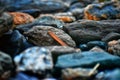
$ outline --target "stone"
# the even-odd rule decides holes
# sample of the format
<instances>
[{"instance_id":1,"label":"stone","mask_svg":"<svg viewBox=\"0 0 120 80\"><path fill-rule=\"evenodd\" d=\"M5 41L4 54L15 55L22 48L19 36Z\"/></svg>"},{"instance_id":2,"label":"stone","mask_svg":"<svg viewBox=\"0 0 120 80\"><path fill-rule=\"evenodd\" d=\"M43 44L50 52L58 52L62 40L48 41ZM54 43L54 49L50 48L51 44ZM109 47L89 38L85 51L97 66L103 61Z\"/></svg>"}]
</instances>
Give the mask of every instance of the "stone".
<instances>
[{"instance_id":1,"label":"stone","mask_svg":"<svg viewBox=\"0 0 120 80\"><path fill-rule=\"evenodd\" d=\"M64 22L54 18L50 16L45 16L38 18L34 21L33 22L28 24L22 25L17 26L16 29L23 33L24 32L26 32L32 28L32 27L37 26L43 25L44 26L51 26L62 29L64 25Z\"/></svg>"},{"instance_id":2,"label":"stone","mask_svg":"<svg viewBox=\"0 0 120 80\"><path fill-rule=\"evenodd\" d=\"M75 43L69 35L63 31L64 30L59 29L49 26L35 26L27 32L23 33L26 35L24 36L27 36L29 41L34 44L38 46L50 46L61 45L53 39L48 33L48 31L51 31L55 33L53 34L55 34L64 42L69 46L75 47L77 45Z\"/></svg>"},{"instance_id":3,"label":"stone","mask_svg":"<svg viewBox=\"0 0 120 80\"><path fill-rule=\"evenodd\" d=\"M8 79L10 76L14 67L12 59L9 55L5 53L0 51L0 78L4 79Z\"/></svg>"},{"instance_id":4,"label":"stone","mask_svg":"<svg viewBox=\"0 0 120 80\"><path fill-rule=\"evenodd\" d=\"M112 32L119 33L120 33L119 31L120 29L120 21L119 19L117 20L103 20L99 21L87 20L82 20L76 21L72 23L66 24L63 29L63 30L69 34L76 43L77 45L86 43L90 41L99 41L108 34Z\"/></svg>"},{"instance_id":5,"label":"stone","mask_svg":"<svg viewBox=\"0 0 120 80\"><path fill-rule=\"evenodd\" d=\"M62 55L68 54L76 52L80 52L81 50L80 49L76 49L72 47L66 46L43 46L47 49L49 49L52 54L54 64L55 63L56 63L58 57Z\"/></svg>"},{"instance_id":6,"label":"stone","mask_svg":"<svg viewBox=\"0 0 120 80\"><path fill-rule=\"evenodd\" d=\"M120 7L119 6L120 2L119 1L117 2L107 2L96 4L91 4L86 7L84 11L85 19L94 20L99 20L112 19L120 19Z\"/></svg>"},{"instance_id":7,"label":"stone","mask_svg":"<svg viewBox=\"0 0 120 80\"><path fill-rule=\"evenodd\" d=\"M112 53L112 54L120 56L120 39L118 40L115 41L115 40L108 42L108 52Z\"/></svg>"},{"instance_id":8,"label":"stone","mask_svg":"<svg viewBox=\"0 0 120 80\"><path fill-rule=\"evenodd\" d=\"M119 80L120 78L119 74L120 76L120 69L118 67L117 69L111 70L105 72L101 72L98 74L97 75L95 80Z\"/></svg>"},{"instance_id":9,"label":"stone","mask_svg":"<svg viewBox=\"0 0 120 80\"><path fill-rule=\"evenodd\" d=\"M97 46L105 50L106 48L107 50L107 43L100 41L91 41L87 43L88 48L90 49L96 46Z\"/></svg>"},{"instance_id":10,"label":"stone","mask_svg":"<svg viewBox=\"0 0 120 80\"><path fill-rule=\"evenodd\" d=\"M30 47L35 46L33 44L29 43L26 39L18 30L13 30L15 31L10 31L2 36L0 39L0 43L1 41L0 46L0 50L7 53L12 57L13 57L21 52L26 49Z\"/></svg>"},{"instance_id":11,"label":"stone","mask_svg":"<svg viewBox=\"0 0 120 80\"><path fill-rule=\"evenodd\" d=\"M18 12L11 12L9 13L12 17L13 15L14 24L17 25L29 23L33 21L35 19L33 17L26 13Z\"/></svg>"},{"instance_id":12,"label":"stone","mask_svg":"<svg viewBox=\"0 0 120 80\"><path fill-rule=\"evenodd\" d=\"M40 75L44 75L48 73L45 73L49 70L52 70L53 68L53 63L51 54L49 50L43 47L32 47L25 50L25 51L18 55L14 58L15 63L17 66L17 71L21 72L22 71L29 71L36 74Z\"/></svg>"},{"instance_id":13,"label":"stone","mask_svg":"<svg viewBox=\"0 0 120 80\"><path fill-rule=\"evenodd\" d=\"M94 47L88 51L99 52L104 52L106 51L97 46Z\"/></svg>"},{"instance_id":14,"label":"stone","mask_svg":"<svg viewBox=\"0 0 120 80\"><path fill-rule=\"evenodd\" d=\"M0 16L0 36L1 36L5 33L9 31L12 27L13 23L13 19L11 15L5 12L3 13L1 13Z\"/></svg>"},{"instance_id":15,"label":"stone","mask_svg":"<svg viewBox=\"0 0 120 80\"><path fill-rule=\"evenodd\" d=\"M0 7L6 7L5 11L6 9L6 11L15 12L17 11L18 12L22 10L29 10L33 9L31 10L35 9L39 9L39 12L42 13L52 13L66 11L67 10L67 6L62 2L60 1L50 0L52 1L46 0L38 0L32 1L34 0L29 0L23 1L25 0L18 1L20 0L16 0L10 1L12 0L5 0L7 1L0 0L0 2L2 5Z\"/></svg>"},{"instance_id":16,"label":"stone","mask_svg":"<svg viewBox=\"0 0 120 80\"><path fill-rule=\"evenodd\" d=\"M82 80L80 79L85 80L90 80L91 77L97 73L97 70L94 71L92 75L89 75L89 74L92 69L80 68L66 68L68 69L63 69L62 72L62 79L65 80L78 80L78 79Z\"/></svg>"},{"instance_id":17,"label":"stone","mask_svg":"<svg viewBox=\"0 0 120 80\"><path fill-rule=\"evenodd\" d=\"M31 75L28 75L22 72L20 72L16 74L15 77L12 77L8 80L40 80L36 77Z\"/></svg>"},{"instance_id":18,"label":"stone","mask_svg":"<svg viewBox=\"0 0 120 80\"><path fill-rule=\"evenodd\" d=\"M100 65L98 69L108 69L118 67L120 67L120 61L119 63L120 58L118 56L114 56L106 52L99 52L95 51L97 52L89 51L85 51L87 52L75 53L65 55L59 56L57 62L55 66L57 68L64 68L79 67L85 67L83 68L88 67L86 68L94 67L98 62Z\"/></svg>"},{"instance_id":19,"label":"stone","mask_svg":"<svg viewBox=\"0 0 120 80\"><path fill-rule=\"evenodd\" d=\"M118 33L112 32L106 35L106 36L102 38L102 41L107 42L114 40L116 40L120 39L120 34Z\"/></svg>"}]
</instances>

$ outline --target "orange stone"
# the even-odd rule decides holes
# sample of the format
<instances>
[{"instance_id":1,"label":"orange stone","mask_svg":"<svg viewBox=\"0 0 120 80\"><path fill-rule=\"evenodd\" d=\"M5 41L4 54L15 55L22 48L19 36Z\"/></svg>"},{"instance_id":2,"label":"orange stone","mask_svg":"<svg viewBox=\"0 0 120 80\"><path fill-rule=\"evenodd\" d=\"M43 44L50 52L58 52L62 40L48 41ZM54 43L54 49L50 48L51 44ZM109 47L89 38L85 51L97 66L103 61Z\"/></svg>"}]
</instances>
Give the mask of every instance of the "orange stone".
<instances>
[{"instance_id":1,"label":"orange stone","mask_svg":"<svg viewBox=\"0 0 120 80\"><path fill-rule=\"evenodd\" d=\"M14 24L17 25L28 23L32 22L34 19L32 16L26 13L18 12L9 12L9 14L11 14L13 16Z\"/></svg>"}]
</instances>

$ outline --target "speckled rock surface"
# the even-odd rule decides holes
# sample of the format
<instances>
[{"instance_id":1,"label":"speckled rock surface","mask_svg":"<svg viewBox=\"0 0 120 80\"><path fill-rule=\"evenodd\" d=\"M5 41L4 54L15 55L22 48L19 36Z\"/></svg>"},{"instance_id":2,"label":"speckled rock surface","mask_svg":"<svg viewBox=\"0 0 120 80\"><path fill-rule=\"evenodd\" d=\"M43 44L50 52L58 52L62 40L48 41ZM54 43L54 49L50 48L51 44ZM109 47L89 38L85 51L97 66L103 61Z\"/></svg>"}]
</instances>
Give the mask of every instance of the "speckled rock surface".
<instances>
[{"instance_id":1,"label":"speckled rock surface","mask_svg":"<svg viewBox=\"0 0 120 80\"><path fill-rule=\"evenodd\" d=\"M34 26L32 29L27 32L24 33L28 38L29 41L36 45L41 46L48 46L61 45L53 39L48 33L48 31L52 31L53 32L62 40L67 44L68 44L68 46L76 47L75 46L77 45L75 43L69 35L63 31L64 30L59 29L49 26Z\"/></svg>"}]
</instances>

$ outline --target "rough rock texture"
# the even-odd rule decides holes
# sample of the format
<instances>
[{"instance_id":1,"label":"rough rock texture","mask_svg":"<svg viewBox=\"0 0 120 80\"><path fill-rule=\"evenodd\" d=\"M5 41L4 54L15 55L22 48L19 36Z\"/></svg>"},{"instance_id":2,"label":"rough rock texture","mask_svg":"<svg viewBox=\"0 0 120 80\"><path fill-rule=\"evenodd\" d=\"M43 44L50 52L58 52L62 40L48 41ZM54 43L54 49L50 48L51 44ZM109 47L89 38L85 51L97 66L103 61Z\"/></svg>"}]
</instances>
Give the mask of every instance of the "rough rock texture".
<instances>
[{"instance_id":1,"label":"rough rock texture","mask_svg":"<svg viewBox=\"0 0 120 80\"><path fill-rule=\"evenodd\" d=\"M119 63L120 58L116 56L110 55L109 53L105 52L96 52L98 51L94 52L88 51L87 52L77 53L65 55L60 56L57 61L56 67L59 68L63 68L78 67L88 67L89 68L94 66L98 63L100 63L100 65L99 69L107 69L111 68L120 67L120 61Z\"/></svg>"},{"instance_id":2,"label":"rough rock texture","mask_svg":"<svg viewBox=\"0 0 120 80\"><path fill-rule=\"evenodd\" d=\"M76 47L75 46L77 45L75 43L70 36L63 31L64 30L59 29L49 26L34 26L32 29L27 32L24 33L28 38L29 41L36 45L41 46L47 46L60 45L60 44L53 39L48 33L48 31L51 31L55 33L61 40L67 44L68 44L68 46Z\"/></svg>"},{"instance_id":3,"label":"rough rock texture","mask_svg":"<svg viewBox=\"0 0 120 80\"><path fill-rule=\"evenodd\" d=\"M48 25L46 26L52 26L57 28L61 28L62 29L64 25L64 22L61 21L50 16L45 16L38 18L34 21L31 23L23 25L18 26L15 28L22 32L26 32L32 28L33 27L39 25L46 25L44 26Z\"/></svg>"},{"instance_id":4,"label":"rough rock texture","mask_svg":"<svg viewBox=\"0 0 120 80\"><path fill-rule=\"evenodd\" d=\"M11 74L11 70L12 71L14 66L13 65L12 58L7 54L0 51L0 77L3 78L7 78L7 76ZM8 75L5 75L6 74Z\"/></svg>"},{"instance_id":5,"label":"rough rock texture","mask_svg":"<svg viewBox=\"0 0 120 80\"><path fill-rule=\"evenodd\" d=\"M0 16L0 36L4 35L3 34L11 29L13 21L13 19L11 15L7 13L2 13Z\"/></svg>"},{"instance_id":6,"label":"rough rock texture","mask_svg":"<svg viewBox=\"0 0 120 80\"><path fill-rule=\"evenodd\" d=\"M119 1L117 2L108 2L96 4L91 4L86 7L84 11L85 18L91 20L96 20L109 19L120 19L120 7L119 6L120 2Z\"/></svg>"},{"instance_id":7,"label":"rough rock texture","mask_svg":"<svg viewBox=\"0 0 120 80\"><path fill-rule=\"evenodd\" d=\"M67 9L67 6L63 3L59 1L53 1L45 0L47 1L43 0L20 0L22 1L18 0L11 0L13 1L9 0L5 0L7 1L1 0L0 1L1 6L0 7L4 7L2 6L6 7L6 10L9 11L16 11L25 10L38 9L40 12L45 13L55 12L64 11Z\"/></svg>"},{"instance_id":8,"label":"rough rock texture","mask_svg":"<svg viewBox=\"0 0 120 80\"><path fill-rule=\"evenodd\" d=\"M116 55L120 56L120 38L119 40L115 40L108 42L108 51L114 54L115 55Z\"/></svg>"},{"instance_id":9,"label":"rough rock texture","mask_svg":"<svg viewBox=\"0 0 120 80\"><path fill-rule=\"evenodd\" d=\"M40 74L40 75L44 74L46 70L51 70L53 67L52 57L50 51L49 50L42 47L43 48L39 47L32 47L28 49L23 52L19 55L14 58L14 60L17 66L17 70L20 71L30 71L34 73Z\"/></svg>"},{"instance_id":10,"label":"rough rock texture","mask_svg":"<svg viewBox=\"0 0 120 80\"><path fill-rule=\"evenodd\" d=\"M120 33L119 30L120 32L120 20L104 20L100 21L86 20L82 20L78 21L68 24L64 27L64 30L74 39L77 44L78 45L82 43L86 43L90 41L100 40L106 36L108 34L112 32Z\"/></svg>"}]
</instances>

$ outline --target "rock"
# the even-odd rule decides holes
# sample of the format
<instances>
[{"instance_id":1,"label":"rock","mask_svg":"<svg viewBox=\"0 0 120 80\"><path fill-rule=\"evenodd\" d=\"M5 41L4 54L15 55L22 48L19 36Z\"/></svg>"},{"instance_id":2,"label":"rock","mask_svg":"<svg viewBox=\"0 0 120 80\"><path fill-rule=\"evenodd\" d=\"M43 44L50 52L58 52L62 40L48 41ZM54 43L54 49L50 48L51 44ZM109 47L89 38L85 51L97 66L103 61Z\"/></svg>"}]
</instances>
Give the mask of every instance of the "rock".
<instances>
[{"instance_id":1,"label":"rock","mask_svg":"<svg viewBox=\"0 0 120 80\"><path fill-rule=\"evenodd\" d=\"M21 32L26 32L32 28L32 27L42 25L47 26L51 26L62 29L64 25L64 22L61 21L50 16L45 16L38 18L34 21L33 22L28 24L16 26L18 27L15 28Z\"/></svg>"},{"instance_id":2,"label":"rock","mask_svg":"<svg viewBox=\"0 0 120 80\"><path fill-rule=\"evenodd\" d=\"M99 41L91 41L87 43L88 48L90 49L96 46L97 46L105 50L106 48L107 50L107 44L105 42Z\"/></svg>"},{"instance_id":3,"label":"rock","mask_svg":"<svg viewBox=\"0 0 120 80\"><path fill-rule=\"evenodd\" d=\"M112 54L120 56L120 39L118 40L115 41L115 40L109 42L108 45L108 52L112 53Z\"/></svg>"},{"instance_id":4,"label":"rock","mask_svg":"<svg viewBox=\"0 0 120 80\"><path fill-rule=\"evenodd\" d=\"M104 52L106 51L97 46L94 47L88 51L99 52Z\"/></svg>"},{"instance_id":5,"label":"rock","mask_svg":"<svg viewBox=\"0 0 120 80\"><path fill-rule=\"evenodd\" d=\"M48 46L61 45L53 39L48 33L48 31L52 31L53 32L64 42L69 46L75 47L77 45L75 43L70 36L63 31L64 30L59 29L49 26L34 26L32 29L27 32L24 33L28 38L29 41L36 45L41 46Z\"/></svg>"},{"instance_id":6,"label":"rock","mask_svg":"<svg viewBox=\"0 0 120 80\"><path fill-rule=\"evenodd\" d=\"M29 0L23 1L25 0L18 1L20 0L16 0L10 1L12 0L5 0L7 1L0 0L0 2L2 5L0 7L6 7L6 11L15 12L13 11L18 11L18 12L22 10L29 10L33 9L31 10L35 9L39 9L40 13L49 13L60 12L68 10L67 9L67 7L63 2L57 1L50 0L52 1L46 0L47 1L43 0L38 0L32 1L34 0Z\"/></svg>"},{"instance_id":7,"label":"rock","mask_svg":"<svg viewBox=\"0 0 120 80\"><path fill-rule=\"evenodd\" d=\"M92 69L80 68L66 68L68 69L63 69L62 72L62 79L65 80L77 80L79 79L82 80L80 79L85 80L90 80L91 76L92 78L94 74L95 75L97 72L97 70L94 71L92 75L89 75L89 74Z\"/></svg>"},{"instance_id":8,"label":"rock","mask_svg":"<svg viewBox=\"0 0 120 80\"><path fill-rule=\"evenodd\" d=\"M17 73L15 77L10 78L9 80L39 80L39 79L32 75L28 75L22 72L18 72L20 73Z\"/></svg>"},{"instance_id":9,"label":"rock","mask_svg":"<svg viewBox=\"0 0 120 80\"><path fill-rule=\"evenodd\" d=\"M12 60L12 58L8 55L7 54L0 51L0 80L1 78L4 79L8 79L9 78L14 67Z\"/></svg>"},{"instance_id":10,"label":"rock","mask_svg":"<svg viewBox=\"0 0 120 80\"><path fill-rule=\"evenodd\" d=\"M53 60L55 64L57 60L57 58L61 55L68 54L76 52L80 52L80 49L76 49L68 46L45 46L45 48L49 49L52 54Z\"/></svg>"},{"instance_id":11,"label":"rock","mask_svg":"<svg viewBox=\"0 0 120 80\"><path fill-rule=\"evenodd\" d=\"M120 39L120 34L118 33L112 32L106 35L106 36L102 38L102 41L107 42L114 40L116 40Z\"/></svg>"},{"instance_id":12,"label":"rock","mask_svg":"<svg viewBox=\"0 0 120 80\"><path fill-rule=\"evenodd\" d=\"M102 39L103 37L112 32L119 33L120 33L119 31L120 29L120 20L104 20L100 21L86 20L81 20L65 25L64 29L63 27L64 31L65 31L69 34L76 43L77 45L86 43L90 41L95 41L99 40L98 41Z\"/></svg>"},{"instance_id":13,"label":"rock","mask_svg":"<svg viewBox=\"0 0 120 80\"><path fill-rule=\"evenodd\" d=\"M1 36L5 33L10 30L13 24L13 20L12 16L7 13L6 14L5 12L1 14L0 17L0 36Z\"/></svg>"},{"instance_id":14,"label":"rock","mask_svg":"<svg viewBox=\"0 0 120 80\"><path fill-rule=\"evenodd\" d=\"M102 20L105 19L103 20L108 19L120 19L120 9L119 5L115 5L118 4L120 4L119 0L117 4L117 2L108 2L96 4L91 4L86 7L84 11L85 18L91 20Z\"/></svg>"},{"instance_id":15,"label":"rock","mask_svg":"<svg viewBox=\"0 0 120 80\"><path fill-rule=\"evenodd\" d=\"M55 66L57 68L63 68L78 67L85 67L89 68L95 66L98 62L100 65L99 69L107 69L111 68L120 67L120 61L119 63L120 58L116 56L111 55L106 52L97 52L85 51L87 52L78 53L74 53L66 55L63 55L59 57ZM112 66L111 64L112 62Z\"/></svg>"},{"instance_id":16,"label":"rock","mask_svg":"<svg viewBox=\"0 0 120 80\"><path fill-rule=\"evenodd\" d=\"M34 19L33 17L26 13L18 12L11 12L9 13L12 17L13 15L14 24L17 25L28 23L32 22Z\"/></svg>"},{"instance_id":17,"label":"rock","mask_svg":"<svg viewBox=\"0 0 120 80\"><path fill-rule=\"evenodd\" d=\"M120 73L120 69L118 68L119 69L110 70L112 71L101 72L97 75L95 80L120 80L120 75L119 77Z\"/></svg>"},{"instance_id":18,"label":"rock","mask_svg":"<svg viewBox=\"0 0 120 80\"><path fill-rule=\"evenodd\" d=\"M22 51L28 48L29 47L34 46L28 42L27 41L25 37L17 30L13 30L15 31L10 31L2 36L0 39L0 43L1 41L0 46L0 50L7 53L13 57L17 54L18 54Z\"/></svg>"},{"instance_id":19,"label":"rock","mask_svg":"<svg viewBox=\"0 0 120 80\"><path fill-rule=\"evenodd\" d=\"M85 44L80 44L79 47L82 51L86 51L89 50L88 46Z\"/></svg>"},{"instance_id":20,"label":"rock","mask_svg":"<svg viewBox=\"0 0 120 80\"><path fill-rule=\"evenodd\" d=\"M28 49L23 52L14 58L14 60L17 66L17 71L29 71L33 73L35 73L41 75L46 75L47 73L46 72L47 70L51 70L53 67L52 57L50 51L48 49L41 47L43 48L39 47L32 47Z\"/></svg>"}]
</instances>

